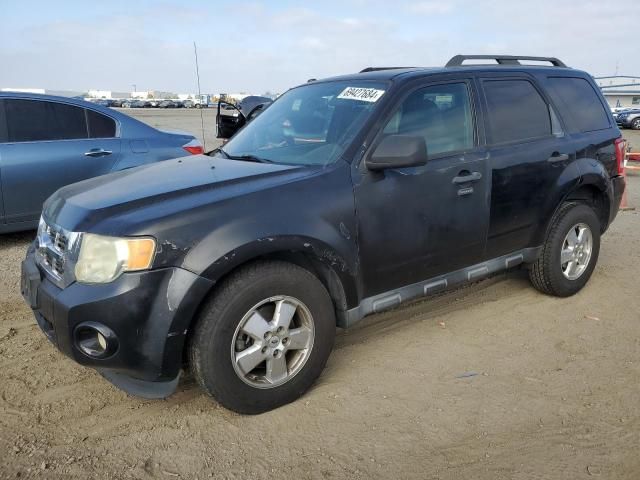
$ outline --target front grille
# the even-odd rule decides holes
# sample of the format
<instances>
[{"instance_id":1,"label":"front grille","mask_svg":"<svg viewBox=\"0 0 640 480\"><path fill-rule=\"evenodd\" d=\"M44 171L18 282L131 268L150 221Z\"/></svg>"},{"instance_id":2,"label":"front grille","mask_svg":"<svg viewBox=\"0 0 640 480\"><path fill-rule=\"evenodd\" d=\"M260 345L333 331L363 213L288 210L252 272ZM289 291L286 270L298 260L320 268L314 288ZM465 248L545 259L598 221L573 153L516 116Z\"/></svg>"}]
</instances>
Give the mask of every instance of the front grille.
<instances>
[{"instance_id":1,"label":"front grille","mask_svg":"<svg viewBox=\"0 0 640 480\"><path fill-rule=\"evenodd\" d=\"M72 253L77 235L73 233L68 232L63 229L52 224L47 223L42 219L38 230L37 245L37 261L41 268L47 275L58 287L63 288L73 281L73 257Z\"/></svg>"},{"instance_id":2,"label":"front grille","mask_svg":"<svg viewBox=\"0 0 640 480\"><path fill-rule=\"evenodd\" d=\"M40 238L40 249L44 266L57 277L62 277L64 273L65 261L65 254L67 250L68 239L62 231L48 224L44 229L42 236Z\"/></svg>"}]
</instances>

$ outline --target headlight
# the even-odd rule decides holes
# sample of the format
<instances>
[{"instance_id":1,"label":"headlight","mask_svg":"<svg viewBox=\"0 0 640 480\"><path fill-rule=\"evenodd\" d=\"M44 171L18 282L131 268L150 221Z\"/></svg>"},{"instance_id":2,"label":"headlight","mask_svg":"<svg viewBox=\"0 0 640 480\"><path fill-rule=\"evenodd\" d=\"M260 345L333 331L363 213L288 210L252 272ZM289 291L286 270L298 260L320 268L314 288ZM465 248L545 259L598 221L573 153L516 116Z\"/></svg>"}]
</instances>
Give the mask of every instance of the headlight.
<instances>
[{"instance_id":1,"label":"headlight","mask_svg":"<svg viewBox=\"0 0 640 480\"><path fill-rule=\"evenodd\" d=\"M149 269L152 263L155 251L155 240L151 238L120 238L91 234L83 234L78 259L75 268L75 276L77 281L84 283L107 283L117 279L123 272Z\"/></svg>"}]
</instances>

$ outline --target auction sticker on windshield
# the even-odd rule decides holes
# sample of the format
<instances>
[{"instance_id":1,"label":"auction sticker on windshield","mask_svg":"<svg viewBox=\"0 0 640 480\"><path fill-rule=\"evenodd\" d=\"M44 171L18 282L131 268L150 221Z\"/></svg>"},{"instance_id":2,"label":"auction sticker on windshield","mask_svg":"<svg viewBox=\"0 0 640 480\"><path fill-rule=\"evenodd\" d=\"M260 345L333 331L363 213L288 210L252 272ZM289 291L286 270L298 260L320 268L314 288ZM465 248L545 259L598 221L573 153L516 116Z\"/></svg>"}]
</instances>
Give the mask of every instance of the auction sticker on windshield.
<instances>
[{"instance_id":1,"label":"auction sticker on windshield","mask_svg":"<svg viewBox=\"0 0 640 480\"><path fill-rule=\"evenodd\" d=\"M363 101L370 102L376 102L386 91L373 88L347 87L336 98L343 99L347 99Z\"/></svg>"}]
</instances>

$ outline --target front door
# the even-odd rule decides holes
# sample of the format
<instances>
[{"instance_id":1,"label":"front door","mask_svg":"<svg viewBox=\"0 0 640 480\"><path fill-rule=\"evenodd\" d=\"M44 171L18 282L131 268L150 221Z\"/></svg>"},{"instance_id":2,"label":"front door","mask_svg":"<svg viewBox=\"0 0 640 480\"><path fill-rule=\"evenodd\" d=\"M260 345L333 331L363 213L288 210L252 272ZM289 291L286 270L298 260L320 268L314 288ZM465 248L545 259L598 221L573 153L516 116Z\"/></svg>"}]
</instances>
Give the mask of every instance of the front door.
<instances>
[{"instance_id":1,"label":"front door","mask_svg":"<svg viewBox=\"0 0 640 480\"><path fill-rule=\"evenodd\" d=\"M402 100L374 142L374 147L386 134L422 135L427 143L428 159L426 165L419 167L392 169L376 172L365 170L364 161L355 174L359 178L354 178L356 207L359 225L358 235L363 283L363 295L368 297L475 264L483 259L489 215L490 175L485 151L478 147L476 127L473 83L469 80L458 80L454 82L422 85L413 90Z\"/></svg>"}]
</instances>

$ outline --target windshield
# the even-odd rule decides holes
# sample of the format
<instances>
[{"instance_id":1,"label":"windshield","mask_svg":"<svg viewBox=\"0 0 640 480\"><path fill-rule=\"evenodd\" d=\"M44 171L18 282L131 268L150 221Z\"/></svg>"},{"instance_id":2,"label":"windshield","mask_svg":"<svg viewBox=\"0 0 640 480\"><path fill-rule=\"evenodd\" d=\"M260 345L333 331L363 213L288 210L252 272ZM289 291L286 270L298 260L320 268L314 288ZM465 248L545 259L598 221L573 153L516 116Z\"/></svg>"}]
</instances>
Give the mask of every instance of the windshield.
<instances>
[{"instance_id":1,"label":"windshield","mask_svg":"<svg viewBox=\"0 0 640 480\"><path fill-rule=\"evenodd\" d=\"M378 82L352 81L338 81L322 83L312 83L288 91L234 136L223 148L229 158L253 158L254 160L295 165L326 165L334 162L339 158L371 114L386 89L386 84Z\"/></svg>"}]
</instances>

